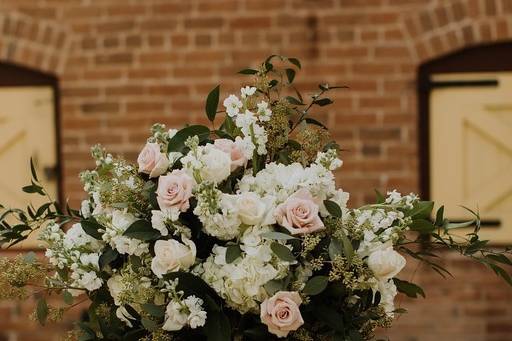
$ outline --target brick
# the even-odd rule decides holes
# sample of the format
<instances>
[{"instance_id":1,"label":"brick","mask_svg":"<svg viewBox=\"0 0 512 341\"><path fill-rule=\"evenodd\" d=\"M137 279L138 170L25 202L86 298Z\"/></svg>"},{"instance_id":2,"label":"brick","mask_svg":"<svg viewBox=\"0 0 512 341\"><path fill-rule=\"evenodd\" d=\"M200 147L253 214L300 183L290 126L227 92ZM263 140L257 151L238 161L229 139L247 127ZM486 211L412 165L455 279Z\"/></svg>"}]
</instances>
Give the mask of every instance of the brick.
<instances>
[{"instance_id":1,"label":"brick","mask_svg":"<svg viewBox=\"0 0 512 341\"><path fill-rule=\"evenodd\" d=\"M271 52L300 57L304 67L295 84L307 99L320 82L347 85L351 88L330 94L336 103L326 108L315 108L314 116L329 126L333 137L346 150L342 154L345 164L336 175L339 186L351 192L351 207L374 201L373 187L384 191L395 188L403 192L417 191L419 186L418 163L416 89L416 73L420 63L474 44L511 40L512 0L263 0L121 1L117 0L85 1L40 0L2 0L0 55L2 61L12 62L58 75L61 88L61 135L64 193L72 205L79 205L84 195L78 176L80 170L93 167L88 146L101 141L112 153L135 160L152 124L159 121L170 127L181 127L185 123L208 123L204 115L204 96L217 84L222 83L222 96L239 91L240 84L250 83L250 78L234 75L239 69L256 65ZM444 261L456 278L447 282L425 267L415 271L416 263L411 259L401 278L415 280L424 287L430 301L417 301L400 297L400 305L409 309L408 315L396 321L393 329L379 332L377 338L408 341L429 340L501 341L509 339L512 327L511 291L483 268L450 253L444 253ZM0 303L0 340L7 338L20 341L57 340L78 316L80 309L62 323L42 329L24 317L31 311L31 301L19 305Z\"/></svg>"}]
</instances>

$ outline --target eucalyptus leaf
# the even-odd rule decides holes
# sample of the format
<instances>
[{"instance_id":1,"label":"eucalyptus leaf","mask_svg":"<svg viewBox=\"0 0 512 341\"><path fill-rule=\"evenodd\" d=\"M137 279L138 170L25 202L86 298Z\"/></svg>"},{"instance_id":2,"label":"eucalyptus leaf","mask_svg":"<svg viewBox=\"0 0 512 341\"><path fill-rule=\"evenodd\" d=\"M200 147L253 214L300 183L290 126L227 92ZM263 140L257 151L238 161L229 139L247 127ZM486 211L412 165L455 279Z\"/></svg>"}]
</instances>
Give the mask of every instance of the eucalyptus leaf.
<instances>
[{"instance_id":1,"label":"eucalyptus leaf","mask_svg":"<svg viewBox=\"0 0 512 341\"><path fill-rule=\"evenodd\" d=\"M271 245L272 250L281 260L289 262L294 262L295 258L292 253L290 249L284 245L281 244L277 242L273 242Z\"/></svg>"},{"instance_id":2,"label":"eucalyptus leaf","mask_svg":"<svg viewBox=\"0 0 512 341\"><path fill-rule=\"evenodd\" d=\"M231 245L227 246L226 253L226 263L230 264L231 263L233 262L241 256L242 251L239 245L238 244L236 245Z\"/></svg>"},{"instance_id":3,"label":"eucalyptus leaf","mask_svg":"<svg viewBox=\"0 0 512 341\"><path fill-rule=\"evenodd\" d=\"M260 235L260 236L265 239L282 240L291 240L298 239L298 238L291 236L291 235L279 232L267 232Z\"/></svg>"},{"instance_id":4,"label":"eucalyptus leaf","mask_svg":"<svg viewBox=\"0 0 512 341\"><path fill-rule=\"evenodd\" d=\"M342 216L342 211L338 204L336 202L329 200L324 200L323 202L328 212L333 216L337 218L341 218Z\"/></svg>"},{"instance_id":5,"label":"eucalyptus leaf","mask_svg":"<svg viewBox=\"0 0 512 341\"><path fill-rule=\"evenodd\" d=\"M310 296L317 295L324 291L327 287L328 283L328 277L326 276L315 276L308 280L303 290L303 293Z\"/></svg>"},{"instance_id":6,"label":"eucalyptus leaf","mask_svg":"<svg viewBox=\"0 0 512 341\"><path fill-rule=\"evenodd\" d=\"M149 314L154 317L159 318L163 318L165 314L165 306L161 306L149 303L147 303L142 305L142 309Z\"/></svg>"},{"instance_id":7,"label":"eucalyptus leaf","mask_svg":"<svg viewBox=\"0 0 512 341\"><path fill-rule=\"evenodd\" d=\"M329 256L331 260L334 260L335 257L343 254L343 248L342 243L335 238L332 238L329 245L328 250Z\"/></svg>"}]
</instances>

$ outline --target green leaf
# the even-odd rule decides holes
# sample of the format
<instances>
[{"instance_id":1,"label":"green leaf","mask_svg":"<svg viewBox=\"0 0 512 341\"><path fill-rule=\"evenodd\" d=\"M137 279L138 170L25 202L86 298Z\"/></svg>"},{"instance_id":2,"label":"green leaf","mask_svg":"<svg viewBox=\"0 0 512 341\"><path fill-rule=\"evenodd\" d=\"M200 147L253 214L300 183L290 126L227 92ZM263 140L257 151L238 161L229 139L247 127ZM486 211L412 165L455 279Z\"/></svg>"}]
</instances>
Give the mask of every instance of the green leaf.
<instances>
[{"instance_id":1,"label":"green leaf","mask_svg":"<svg viewBox=\"0 0 512 341\"><path fill-rule=\"evenodd\" d=\"M436 216L435 225L438 226L442 226L444 221L444 206L441 206L437 211Z\"/></svg>"},{"instance_id":2,"label":"green leaf","mask_svg":"<svg viewBox=\"0 0 512 341\"><path fill-rule=\"evenodd\" d=\"M273 242L271 245L272 250L281 260L289 262L294 262L295 258L292 253L290 249L284 245L281 244L277 242Z\"/></svg>"},{"instance_id":3,"label":"green leaf","mask_svg":"<svg viewBox=\"0 0 512 341\"><path fill-rule=\"evenodd\" d=\"M44 298L40 298L37 303L36 310L36 317L40 324L44 326L46 322L48 315L49 310L48 307L46 300Z\"/></svg>"},{"instance_id":4,"label":"green leaf","mask_svg":"<svg viewBox=\"0 0 512 341\"><path fill-rule=\"evenodd\" d=\"M123 234L125 236L146 241L149 241L157 239L162 236L157 230L152 228L151 222L144 220L137 220L129 226Z\"/></svg>"},{"instance_id":5,"label":"green leaf","mask_svg":"<svg viewBox=\"0 0 512 341\"><path fill-rule=\"evenodd\" d=\"M347 236L342 230L341 238L342 237L341 243L342 241L343 251L343 252L345 256L347 259L348 263L351 263L352 258L354 254L354 250L351 242Z\"/></svg>"},{"instance_id":6,"label":"green leaf","mask_svg":"<svg viewBox=\"0 0 512 341\"><path fill-rule=\"evenodd\" d=\"M231 326L229 320L225 314L221 312L216 312L218 313L209 314L204 329L208 341L232 341L231 334Z\"/></svg>"},{"instance_id":7,"label":"green leaf","mask_svg":"<svg viewBox=\"0 0 512 341\"><path fill-rule=\"evenodd\" d=\"M338 204L333 201L329 200L324 200L323 202L328 212L333 216L337 218L341 218L342 216L342 211Z\"/></svg>"},{"instance_id":8,"label":"green leaf","mask_svg":"<svg viewBox=\"0 0 512 341\"><path fill-rule=\"evenodd\" d=\"M304 105L304 103L303 103L299 100L292 96L288 96L285 98L290 104L297 105Z\"/></svg>"},{"instance_id":9,"label":"green leaf","mask_svg":"<svg viewBox=\"0 0 512 341\"><path fill-rule=\"evenodd\" d=\"M74 304L73 303L73 297L71 293L67 290L64 290L62 294L64 303L68 305Z\"/></svg>"},{"instance_id":10,"label":"green leaf","mask_svg":"<svg viewBox=\"0 0 512 341\"><path fill-rule=\"evenodd\" d=\"M392 311L394 312L392 313L403 314L407 313L407 309L403 308L398 308Z\"/></svg>"},{"instance_id":11,"label":"green leaf","mask_svg":"<svg viewBox=\"0 0 512 341\"><path fill-rule=\"evenodd\" d=\"M231 245L227 246L226 253L226 263L230 264L240 257L242 252L239 245L238 244L236 245Z\"/></svg>"},{"instance_id":12,"label":"green leaf","mask_svg":"<svg viewBox=\"0 0 512 341\"><path fill-rule=\"evenodd\" d=\"M190 137L194 136L198 136L200 143L208 139L210 135L210 131L208 127L201 125L192 125L179 130L171 139L168 144L168 152L182 152L185 148L185 141Z\"/></svg>"},{"instance_id":13,"label":"green leaf","mask_svg":"<svg viewBox=\"0 0 512 341\"><path fill-rule=\"evenodd\" d=\"M36 193L41 195L43 196L45 195L44 191L42 187L32 183L32 185L30 185L22 187L22 191L26 193L32 194Z\"/></svg>"},{"instance_id":14,"label":"green leaf","mask_svg":"<svg viewBox=\"0 0 512 341\"><path fill-rule=\"evenodd\" d=\"M497 275L503 279L511 286L512 286L512 277L502 268L494 264L490 263L488 263L488 264L491 268Z\"/></svg>"},{"instance_id":15,"label":"green leaf","mask_svg":"<svg viewBox=\"0 0 512 341\"><path fill-rule=\"evenodd\" d=\"M141 322L144 328L149 331L156 331L158 328L158 324L154 320L147 318L142 317Z\"/></svg>"},{"instance_id":16,"label":"green leaf","mask_svg":"<svg viewBox=\"0 0 512 341\"><path fill-rule=\"evenodd\" d=\"M475 220L471 220L469 221L457 223L450 223L448 222L444 228L448 230L453 229L465 228L473 225L474 223L475 225Z\"/></svg>"},{"instance_id":17,"label":"green leaf","mask_svg":"<svg viewBox=\"0 0 512 341\"><path fill-rule=\"evenodd\" d=\"M266 239L281 240L289 240L298 239L298 238L291 236L291 235L279 232L267 232L262 234L261 233L261 237Z\"/></svg>"},{"instance_id":18,"label":"green leaf","mask_svg":"<svg viewBox=\"0 0 512 341\"><path fill-rule=\"evenodd\" d=\"M82 219L81 224L83 231L92 237L98 240L102 240L102 233L98 230L105 230L105 228L94 220L83 220Z\"/></svg>"},{"instance_id":19,"label":"green leaf","mask_svg":"<svg viewBox=\"0 0 512 341\"><path fill-rule=\"evenodd\" d=\"M30 166L33 179L38 182L38 179L34 164L33 160L34 159L30 158Z\"/></svg>"},{"instance_id":20,"label":"green leaf","mask_svg":"<svg viewBox=\"0 0 512 341\"><path fill-rule=\"evenodd\" d=\"M394 284L396 285L398 292L404 293L405 294L409 297L413 298L417 298L418 296L422 296L424 299L426 296L422 288L415 284L410 282L401 280L397 278L393 278Z\"/></svg>"},{"instance_id":21,"label":"green leaf","mask_svg":"<svg viewBox=\"0 0 512 341\"><path fill-rule=\"evenodd\" d=\"M408 215L414 219L429 219L432 213L433 208L434 206L434 202L432 201L421 201L416 204L416 206L410 211L409 211Z\"/></svg>"},{"instance_id":22,"label":"green leaf","mask_svg":"<svg viewBox=\"0 0 512 341\"><path fill-rule=\"evenodd\" d=\"M147 303L142 305L143 310L152 316L157 318L161 318L164 317L165 313L165 306L161 306L149 303Z\"/></svg>"},{"instance_id":23,"label":"green leaf","mask_svg":"<svg viewBox=\"0 0 512 341\"><path fill-rule=\"evenodd\" d=\"M324 291L327 287L328 283L328 277L326 276L315 276L308 280L303 290L303 293L310 296L317 295Z\"/></svg>"},{"instance_id":24,"label":"green leaf","mask_svg":"<svg viewBox=\"0 0 512 341\"><path fill-rule=\"evenodd\" d=\"M263 285L268 295L271 296L275 294L275 293L284 289L283 281L279 280L271 280Z\"/></svg>"},{"instance_id":25,"label":"green leaf","mask_svg":"<svg viewBox=\"0 0 512 341\"><path fill-rule=\"evenodd\" d=\"M258 72L258 70L247 68L245 69L243 69L238 72L239 74L250 75L257 74Z\"/></svg>"},{"instance_id":26,"label":"green leaf","mask_svg":"<svg viewBox=\"0 0 512 341\"><path fill-rule=\"evenodd\" d=\"M313 101L313 103L322 107L334 103L331 99L327 98L321 98L323 99L318 99Z\"/></svg>"},{"instance_id":27,"label":"green leaf","mask_svg":"<svg viewBox=\"0 0 512 341\"><path fill-rule=\"evenodd\" d=\"M287 76L288 82L289 84L293 83L293 81L295 77L296 73L295 70L291 69L292 68L287 68L285 71Z\"/></svg>"},{"instance_id":28,"label":"green leaf","mask_svg":"<svg viewBox=\"0 0 512 341\"><path fill-rule=\"evenodd\" d=\"M220 85L218 85L208 94L206 102L205 109L208 119L212 122L214 121L216 114L219 101L220 89Z\"/></svg>"},{"instance_id":29,"label":"green leaf","mask_svg":"<svg viewBox=\"0 0 512 341\"><path fill-rule=\"evenodd\" d=\"M305 122L309 124L316 125L321 127L327 130L327 127L325 125L318 121L312 118L308 117L306 119L305 117Z\"/></svg>"},{"instance_id":30,"label":"green leaf","mask_svg":"<svg viewBox=\"0 0 512 341\"><path fill-rule=\"evenodd\" d=\"M419 232L423 234L429 233L435 230L435 226L429 221L424 219L416 219L412 221L412 223L408 226L411 230Z\"/></svg>"},{"instance_id":31,"label":"green leaf","mask_svg":"<svg viewBox=\"0 0 512 341\"><path fill-rule=\"evenodd\" d=\"M113 249L109 246L107 246L104 251L101 255L99 259L99 263L100 269L103 269L112 262L119 256L119 252L118 251Z\"/></svg>"},{"instance_id":32,"label":"green leaf","mask_svg":"<svg viewBox=\"0 0 512 341\"><path fill-rule=\"evenodd\" d=\"M324 304L313 304L312 307L316 320L320 321L336 331L344 334L345 327L344 329L344 321L343 316L339 313L333 308Z\"/></svg>"},{"instance_id":33,"label":"green leaf","mask_svg":"<svg viewBox=\"0 0 512 341\"><path fill-rule=\"evenodd\" d=\"M485 257L493 261L512 266L512 260L511 260L504 255L502 254L489 254L485 256Z\"/></svg>"},{"instance_id":34,"label":"green leaf","mask_svg":"<svg viewBox=\"0 0 512 341\"><path fill-rule=\"evenodd\" d=\"M301 69L301 65L300 61L296 58L288 58L288 61L294 65L299 69Z\"/></svg>"},{"instance_id":35,"label":"green leaf","mask_svg":"<svg viewBox=\"0 0 512 341\"><path fill-rule=\"evenodd\" d=\"M376 203L379 204L383 204L385 202L385 198L383 194L381 192L376 189L374 190L376 194Z\"/></svg>"},{"instance_id":36,"label":"green leaf","mask_svg":"<svg viewBox=\"0 0 512 341\"><path fill-rule=\"evenodd\" d=\"M268 85L270 87L268 88L272 88L276 86L279 82L275 79L274 79L270 81Z\"/></svg>"}]
</instances>

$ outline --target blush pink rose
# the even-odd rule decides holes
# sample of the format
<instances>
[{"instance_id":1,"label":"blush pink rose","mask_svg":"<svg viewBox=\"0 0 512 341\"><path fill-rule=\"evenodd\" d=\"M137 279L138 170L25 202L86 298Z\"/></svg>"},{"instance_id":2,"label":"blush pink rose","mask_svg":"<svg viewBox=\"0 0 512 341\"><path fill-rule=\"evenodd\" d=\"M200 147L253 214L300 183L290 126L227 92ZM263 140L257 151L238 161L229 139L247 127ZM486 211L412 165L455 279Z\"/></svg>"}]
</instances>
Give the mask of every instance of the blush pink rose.
<instances>
[{"instance_id":1,"label":"blush pink rose","mask_svg":"<svg viewBox=\"0 0 512 341\"><path fill-rule=\"evenodd\" d=\"M242 166L246 166L248 161L241 149L232 141L228 139L216 139L214 142L214 147L230 155L231 159L231 172L237 168Z\"/></svg>"},{"instance_id":2,"label":"blush pink rose","mask_svg":"<svg viewBox=\"0 0 512 341\"><path fill-rule=\"evenodd\" d=\"M297 292L279 291L275 295L261 303L260 310L260 316L262 323L266 324L269 332L281 338L287 336L290 331L294 331L304 324L304 321L300 312L299 306L302 302L302 300Z\"/></svg>"},{"instance_id":3,"label":"blush pink rose","mask_svg":"<svg viewBox=\"0 0 512 341\"><path fill-rule=\"evenodd\" d=\"M173 170L169 175L161 176L158 180L158 186L156 192L157 196L157 200L161 210L166 209L177 208L182 212L186 211L190 207L189 200L192 195L192 191L194 184L194 179L182 170Z\"/></svg>"},{"instance_id":4,"label":"blush pink rose","mask_svg":"<svg viewBox=\"0 0 512 341\"><path fill-rule=\"evenodd\" d=\"M157 177L162 174L166 172L169 165L169 162L165 154L160 152L160 147L158 143L146 143L145 147L142 150L138 156L137 160L139 168L139 172L147 174L152 178Z\"/></svg>"},{"instance_id":5,"label":"blush pink rose","mask_svg":"<svg viewBox=\"0 0 512 341\"><path fill-rule=\"evenodd\" d=\"M307 189L300 189L291 196L283 203L277 207L274 213L277 222L288 230L292 234L308 234L325 228L323 223L318 214L319 210L319 206L314 201L314 199L311 194Z\"/></svg>"}]
</instances>

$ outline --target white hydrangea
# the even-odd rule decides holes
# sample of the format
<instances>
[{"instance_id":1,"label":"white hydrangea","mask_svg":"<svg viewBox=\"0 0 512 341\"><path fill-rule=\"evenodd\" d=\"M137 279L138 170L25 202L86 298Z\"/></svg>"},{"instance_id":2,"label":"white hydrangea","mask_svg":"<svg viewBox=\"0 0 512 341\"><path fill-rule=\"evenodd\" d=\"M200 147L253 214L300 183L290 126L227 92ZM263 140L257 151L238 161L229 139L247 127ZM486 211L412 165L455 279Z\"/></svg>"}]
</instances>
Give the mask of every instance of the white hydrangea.
<instances>
[{"instance_id":1,"label":"white hydrangea","mask_svg":"<svg viewBox=\"0 0 512 341\"><path fill-rule=\"evenodd\" d=\"M226 264L226 247L214 246L212 255L195 270L226 302L229 306L243 313L251 311L258 312L259 304L268 297L267 293L264 288L264 284L271 280L284 277L288 269L289 264L276 258L270 248L271 241L262 238L261 234L270 230L259 228L249 228L244 233L241 240L242 255L230 264Z\"/></svg>"},{"instance_id":2,"label":"white hydrangea","mask_svg":"<svg viewBox=\"0 0 512 341\"><path fill-rule=\"evenodd\" d=\"M238 207L235 195L223 193L216 189L210 189L209 191L205 191L196 196L198 200L194 213L198 216L203 225L205 232L222 240L229 240L238 236L241 223L238 213Z\"/></svg>"},{"instance_id":3,"label":"white hydrangea","mask_svg":"<svg viewBox=\"0 0 512 341\"><path fill-rule=\"evenodd\" d=\"M319 203L321 215L327 215L327 212L322 202L327 199L335 201L341 208L345 208L348 200L348 193L344 192L340 189L336 189L335 178L332 172L324 167L317 164L313 164L305 168L299 163L293 163L289 165L270 163L266 167L255 175L247 174L239 181L239 188L240 192L255 192L263 196L270 195L276 198L276 205L282 203L291 195L301 188L307 188Z\"/></svg>"},{"instance_id":4,"label":"white hydrangea","mask_svg":"<svg viewBox=\"0 0 512 341\"><path fill-rule=\"evenodd\" d=\"M113 210L111 216L111 220L110 224L106 224L106 230L102 237L103 240L109 244L112 248L117 250L119 253L131 255L140 256L149 252L149 244L137 239L131 238L123 235L128 228L136 219L134 215L125 211Z\"/></svg>"}]
</instances>

